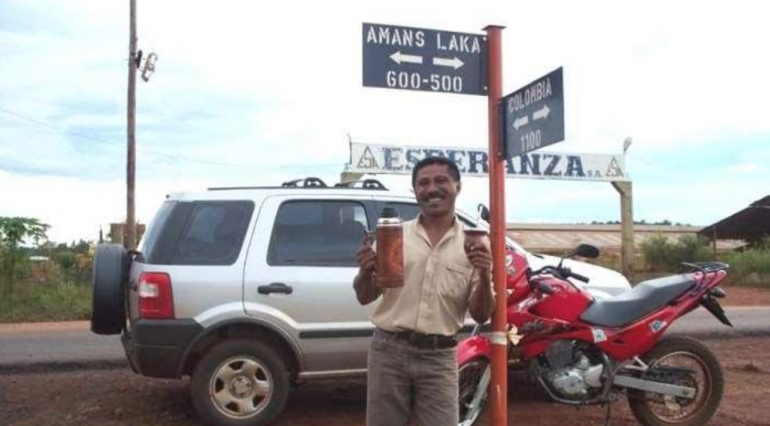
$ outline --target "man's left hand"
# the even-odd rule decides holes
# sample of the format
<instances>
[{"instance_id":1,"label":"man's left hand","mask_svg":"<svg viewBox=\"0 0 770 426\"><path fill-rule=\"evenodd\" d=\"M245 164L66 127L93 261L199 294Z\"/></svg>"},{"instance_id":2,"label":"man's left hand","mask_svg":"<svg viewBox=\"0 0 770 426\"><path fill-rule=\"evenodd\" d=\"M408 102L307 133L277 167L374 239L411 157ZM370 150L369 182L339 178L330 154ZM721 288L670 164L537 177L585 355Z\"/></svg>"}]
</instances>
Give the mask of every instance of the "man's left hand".
<instances>
[{"instance_id":1,"label":"man's left hand","mask_svg":"<svg viewBox=\"0 0 770 426\"><path fill-rule=\"evenodd\" d=\"M481 272L487 272L491 270L492 262L491 250L487 244L478 244L467 248L466 255L475 268Z\"/></svg>"}]
</instances>

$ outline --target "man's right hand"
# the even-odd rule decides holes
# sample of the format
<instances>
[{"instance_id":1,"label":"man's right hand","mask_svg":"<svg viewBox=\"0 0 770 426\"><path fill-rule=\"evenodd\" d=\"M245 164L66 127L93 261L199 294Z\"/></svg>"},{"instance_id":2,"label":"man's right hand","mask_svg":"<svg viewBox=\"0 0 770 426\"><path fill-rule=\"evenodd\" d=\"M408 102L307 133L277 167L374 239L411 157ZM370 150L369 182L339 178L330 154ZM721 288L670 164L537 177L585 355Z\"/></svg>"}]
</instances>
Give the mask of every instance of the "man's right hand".
<instances>
[{"instance_id":1,"label":"man's right hand","mask_svg":"<svg viewBox=\"0 0 770 426\"><path fill-rule=\"evenodd\" d=\"M359 274L355 277L354 286L358 302L362 305L366 305L377 299L380 294L380 290L376 284L376 253L373 246L371 235L366 233L362 245L356 252L356 256L360 269Z\"/></svg>"},{"instance_id":2,"label":"man's right hand","mask_svg":"<svg viewBox=\"0 0 770 426\"><path fill-rule=\"evenodd\" d=\"M371 235L369 233L365 233L361 247L356 251L356 256L360 269L360 274L364 276L371 276L376 269L376 253L373 247Z\"/></svg>"}]
</instances>

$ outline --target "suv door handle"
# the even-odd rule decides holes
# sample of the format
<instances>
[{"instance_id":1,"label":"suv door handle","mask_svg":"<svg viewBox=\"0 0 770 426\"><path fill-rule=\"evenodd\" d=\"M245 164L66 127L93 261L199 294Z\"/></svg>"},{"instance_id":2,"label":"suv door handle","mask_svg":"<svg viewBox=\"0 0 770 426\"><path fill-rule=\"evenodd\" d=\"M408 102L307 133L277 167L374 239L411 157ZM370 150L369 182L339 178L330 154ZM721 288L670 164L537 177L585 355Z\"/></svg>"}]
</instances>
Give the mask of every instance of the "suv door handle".
<instances>
[{"instance_id":1,"label":"suv door handle","mask_svg":"<svg viewBox=\"0 0 770 426\"><path fill-rule=\"evenodd\" d=\"M259 294L267 295L273 293L288 294L292 294L293 288L283 283L276 283L278 282L267 285L258 286L257 290Z\"/></svg>"}]
</instances>

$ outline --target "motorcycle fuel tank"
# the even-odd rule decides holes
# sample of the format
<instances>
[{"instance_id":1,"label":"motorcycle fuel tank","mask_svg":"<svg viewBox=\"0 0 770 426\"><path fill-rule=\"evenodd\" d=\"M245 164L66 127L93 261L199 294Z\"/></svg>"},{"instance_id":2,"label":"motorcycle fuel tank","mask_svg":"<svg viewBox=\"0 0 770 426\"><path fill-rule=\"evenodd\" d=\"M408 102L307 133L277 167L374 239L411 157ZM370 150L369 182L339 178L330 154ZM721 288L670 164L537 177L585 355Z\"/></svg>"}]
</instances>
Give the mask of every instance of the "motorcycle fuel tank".
<instances>
[{"instance_id":1,"label":"motorcycle fuel tank","mask_svg":"<svg viewBox=\"0 0 770 426\"><path fill-rule=\"evenodd\" d=\"M540 281L540 282L552 289L553 293L544 297L540 301L530 308L530 311L537 316L571 322L578 320L579 316L586 310L593 300L592 296L586 290L580 289L570 283L554 278L548 278Z\"/></svg>"}]
</instances>

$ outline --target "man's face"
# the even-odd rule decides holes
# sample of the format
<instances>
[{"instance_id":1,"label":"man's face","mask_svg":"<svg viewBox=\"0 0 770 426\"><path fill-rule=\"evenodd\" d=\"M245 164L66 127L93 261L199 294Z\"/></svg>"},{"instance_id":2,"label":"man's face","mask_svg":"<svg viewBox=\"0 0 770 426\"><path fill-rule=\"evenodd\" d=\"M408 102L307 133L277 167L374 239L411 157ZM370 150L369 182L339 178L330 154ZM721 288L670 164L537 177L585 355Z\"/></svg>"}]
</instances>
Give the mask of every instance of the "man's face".
<instances>
[{"instance_id":1,"label":"man's face","mask_svg":"<svg viewBox=\"0 0 770 426\"><path fill-rule=\"evenodd\" d=\"M415 196L422 210L422 214L428 216L440 216L452 212L454 208L455 200L461 188L460 182L456 182L452 177L447 166L440 164L432 164L420 169L415 180Z\"/></svg>"}]
</instances>

